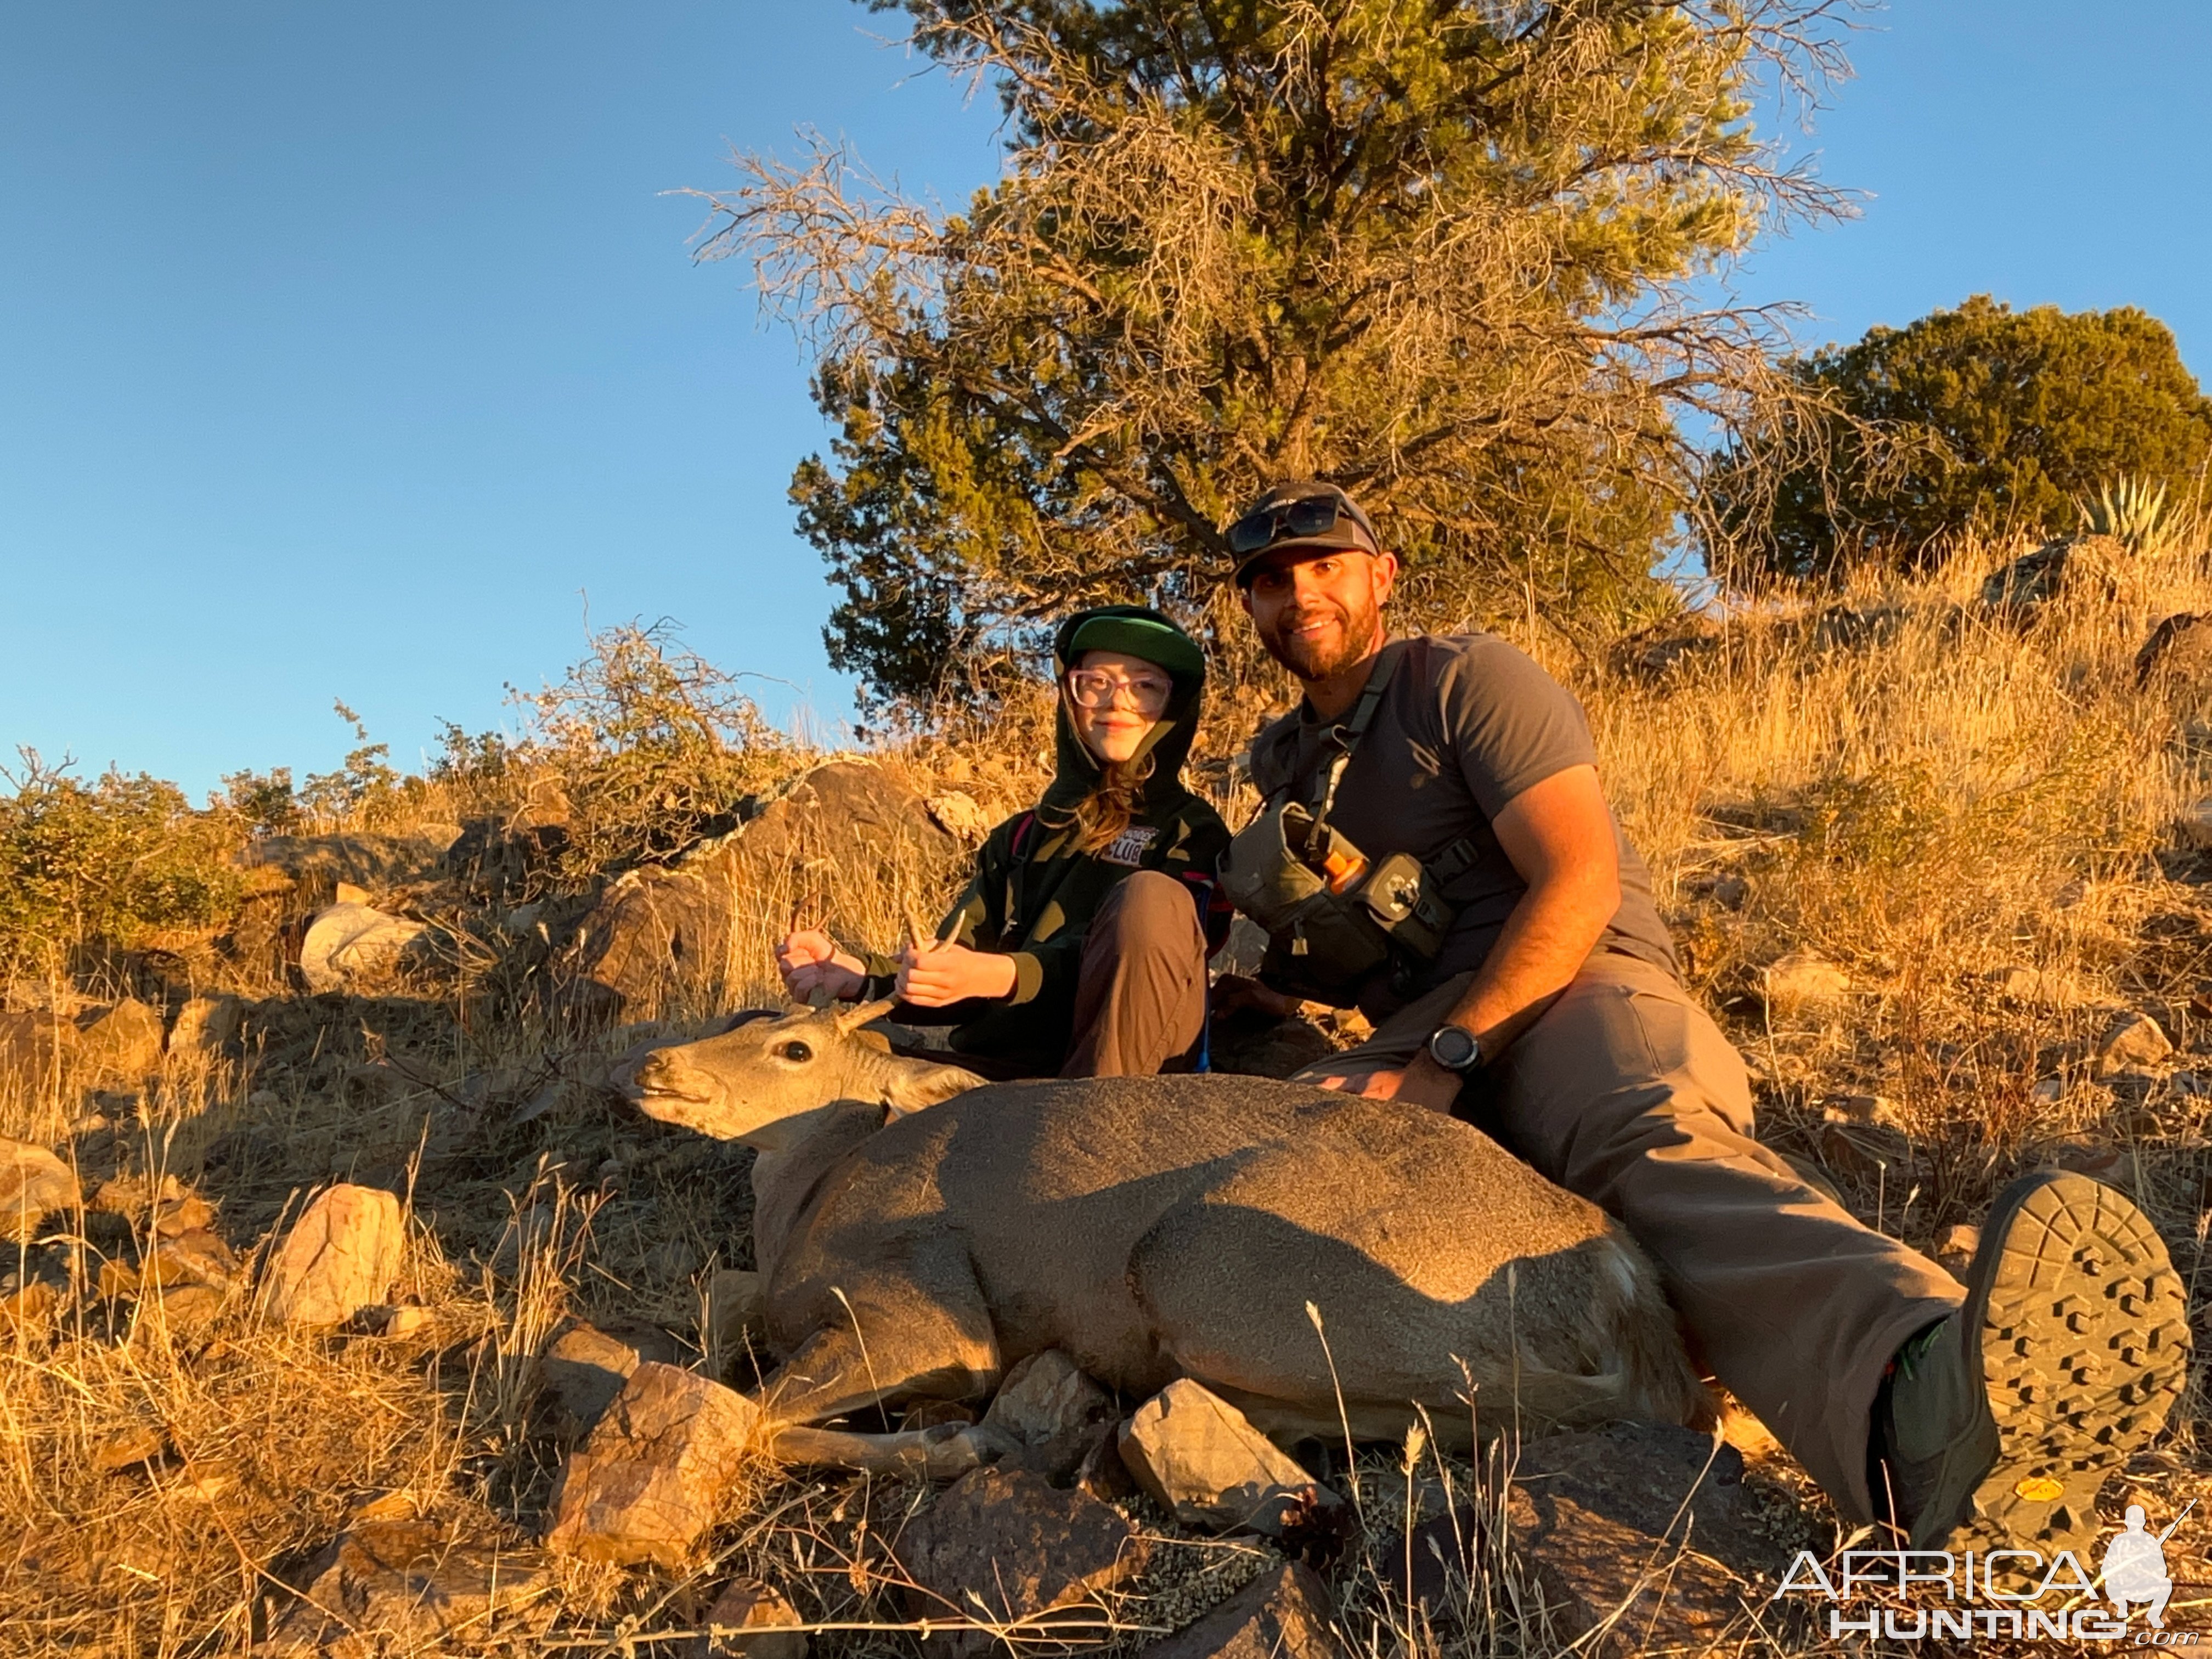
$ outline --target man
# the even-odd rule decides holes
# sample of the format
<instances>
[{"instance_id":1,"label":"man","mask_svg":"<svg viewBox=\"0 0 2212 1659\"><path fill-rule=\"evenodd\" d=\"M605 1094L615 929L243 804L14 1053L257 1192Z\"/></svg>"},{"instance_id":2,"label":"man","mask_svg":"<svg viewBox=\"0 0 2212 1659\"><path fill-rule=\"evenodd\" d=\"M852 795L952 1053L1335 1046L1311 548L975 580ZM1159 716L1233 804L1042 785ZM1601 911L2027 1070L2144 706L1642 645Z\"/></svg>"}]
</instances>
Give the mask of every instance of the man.
<instances>
[{"instance_id":1,"label":"man","mask_svg":"<svg viewBox=\"0 0 2212 1659\"><path fill-rule=\"evenodd\" d=\"M1769 1426L1854 1522L1882 1517L1916 1547L1936 1547L1976 1516L1975 1535L2051 1552L2087 1546L2102 1477L2159 1432L2185 1376L2189 1340L2181 1286L2151 1226L2118 1193L2075 1176L2029 1177L2007 1192L1990 1217L1966 1291L1936 1264L1852 1219L1759 1142L1741 1059L1681 986L1644 865L1610 813L1580 705L1533 661L1503 640L1480 633L1389 641L1382 617L1400 565L1357 505L1334 486L1301 483L1271 489L1228 527L1242 602L1267 652L1304 685L1304 702L1255 742L1251 772L1267 806L1231 848L1224 884L1272 935L1262 977L1281 991L1362 1007L1376 1024L1370 1040L1304 1074L1307 1080L1444 1111L1477 1097L1508 1144L1543 1173L1617 1215L1660 1266L1695 1354Z\"/></svg>"},{"instance_id":2,"label":"man","mask_svg":"<svg viewBox=\"0 0 2212 1659\"><path fill-rule=\"evenodd\" d=\"M2173 1588L2164 1559L2165 1534L2151 1535L2146 1530L2146 1510L2139 1504L2130 1504L2125 1511L2125 1527L2108 1544L2100 1571L2106 1593L2124 1621L2128 1616L2130 1601L2146 1604L2149 1625L2163 1629L2163 1615Z\"/></svg>"}]
</instances>

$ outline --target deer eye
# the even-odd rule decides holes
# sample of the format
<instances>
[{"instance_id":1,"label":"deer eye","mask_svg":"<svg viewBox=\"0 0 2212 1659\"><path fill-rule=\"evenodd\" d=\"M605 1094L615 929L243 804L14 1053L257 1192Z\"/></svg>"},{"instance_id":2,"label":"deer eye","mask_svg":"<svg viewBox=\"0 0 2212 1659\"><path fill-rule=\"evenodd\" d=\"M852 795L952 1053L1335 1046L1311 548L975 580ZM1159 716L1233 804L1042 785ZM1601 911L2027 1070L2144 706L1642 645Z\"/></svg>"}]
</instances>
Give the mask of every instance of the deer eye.
<instances>
[{"instance_id":1,"label":"deer eye","mask_svg":"<svg viewBox=\"0 0 2212 1659\"><path fill-rule=\"evenodd\" d=\"M812 1059L812 1051L809 1045L803 1041L793 1040L782 1045L779 1051L782 1057L795 1062L804 1063Z\"/></svg>"}]
</instances>

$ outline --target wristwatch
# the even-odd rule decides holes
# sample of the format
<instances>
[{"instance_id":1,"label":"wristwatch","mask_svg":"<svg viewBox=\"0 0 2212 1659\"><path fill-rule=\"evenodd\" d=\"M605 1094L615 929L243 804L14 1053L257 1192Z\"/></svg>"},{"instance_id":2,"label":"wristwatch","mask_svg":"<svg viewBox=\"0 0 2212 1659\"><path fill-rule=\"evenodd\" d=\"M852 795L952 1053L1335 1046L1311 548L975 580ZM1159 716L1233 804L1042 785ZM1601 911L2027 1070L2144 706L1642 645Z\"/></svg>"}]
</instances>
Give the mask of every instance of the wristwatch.
<instances>
[{"instance_id":1,"label":"wristwatch","mask_svg":"<svg viewBox=\"0 0 2212 1659\"><path fill-rule=\"evenodd\" d=\"M1426 1052L1432 1062L1448 1072L1464 1076L1482 1066L1485 1057L1480 1038L1460 1024L1446 1024L1437 1029L1427 1040Z\"/></svg>"}]
</instances>

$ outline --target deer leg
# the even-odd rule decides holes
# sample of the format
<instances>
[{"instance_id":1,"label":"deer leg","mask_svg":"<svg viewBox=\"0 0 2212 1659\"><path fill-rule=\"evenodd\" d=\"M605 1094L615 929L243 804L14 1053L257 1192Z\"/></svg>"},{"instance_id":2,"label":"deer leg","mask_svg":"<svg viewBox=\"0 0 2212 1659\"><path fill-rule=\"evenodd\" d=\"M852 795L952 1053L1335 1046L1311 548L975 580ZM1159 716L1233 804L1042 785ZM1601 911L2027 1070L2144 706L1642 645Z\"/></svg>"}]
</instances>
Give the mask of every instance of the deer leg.
<instances>
[{"instance_id":1,"label":"deer leg","mask_svg":"<svg viewBox=\"0 0 2212 1659\"><path fill-rule=\"evenodd\" d=\"M972 1455L947 1443L959 1439L958 1432L935 1430L895 1435L866 1435L814 1426L859 1409L903 1398L970 1399L990 1390L1001 1370L998 1346L983 1300L963 1260L957 1284L951 1274L932 1274L927 1285L907 1279L861 1281L828 1298L825 1320L754 1395L769 1454L781 1460L872 1468L934 1468L965 1456L968 1467L985 1460L979 1441Z\"/></svg>"}]
</instances>

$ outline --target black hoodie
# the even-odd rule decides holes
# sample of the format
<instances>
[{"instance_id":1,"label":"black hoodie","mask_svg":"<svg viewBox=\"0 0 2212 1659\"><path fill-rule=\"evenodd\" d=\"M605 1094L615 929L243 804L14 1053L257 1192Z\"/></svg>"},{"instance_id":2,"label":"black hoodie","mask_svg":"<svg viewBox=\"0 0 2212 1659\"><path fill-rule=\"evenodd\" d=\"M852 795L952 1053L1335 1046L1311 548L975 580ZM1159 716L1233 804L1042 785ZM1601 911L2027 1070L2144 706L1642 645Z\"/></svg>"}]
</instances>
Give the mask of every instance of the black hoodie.
<instances>
[{"instance_id":1,"label":"black hoodie","mask_svg":"<svg viewBox=\"0 0 2212 1659\"><path fill-rule=\"evenodd\" d=\"M1162 871L1187 883L1213 948L1224 934L1229 914L1216 894L1216 869L1230 836L1214 809L1185 788L1180 775L1194 738L1202 695L1203 669L1186 672L1164 663L1173 687L1167 706L1146 738L1153 769L1141 786L1129 829L1109 847L1091 854L1074 850L1073 811L1101 781L1100 765L1072 728L1063 690L1055 709L1056 775L1039 805L996 826L978 854L975 876L938 930L938 937L977 950L1012 955L1017 975L1014 990L1000 1000L975 999L940 1009L902 1008L895 1017L915 1024L957 1023L951 1046L960 1052L1000 1059L1046 1074L1058 1071L1072 1040L1072 1013L1083 941L1089 924L1112 889L1136 868ZM1065 675L1072 641L1083 623L1100 617L1126 617L1173 627L1165 617L1145 606L1106 606L1079 613L1064 623L1054 637L1055 660ZM896 960L872 957L867 997L889 996Z\"/></svg>"}]
</instances>

